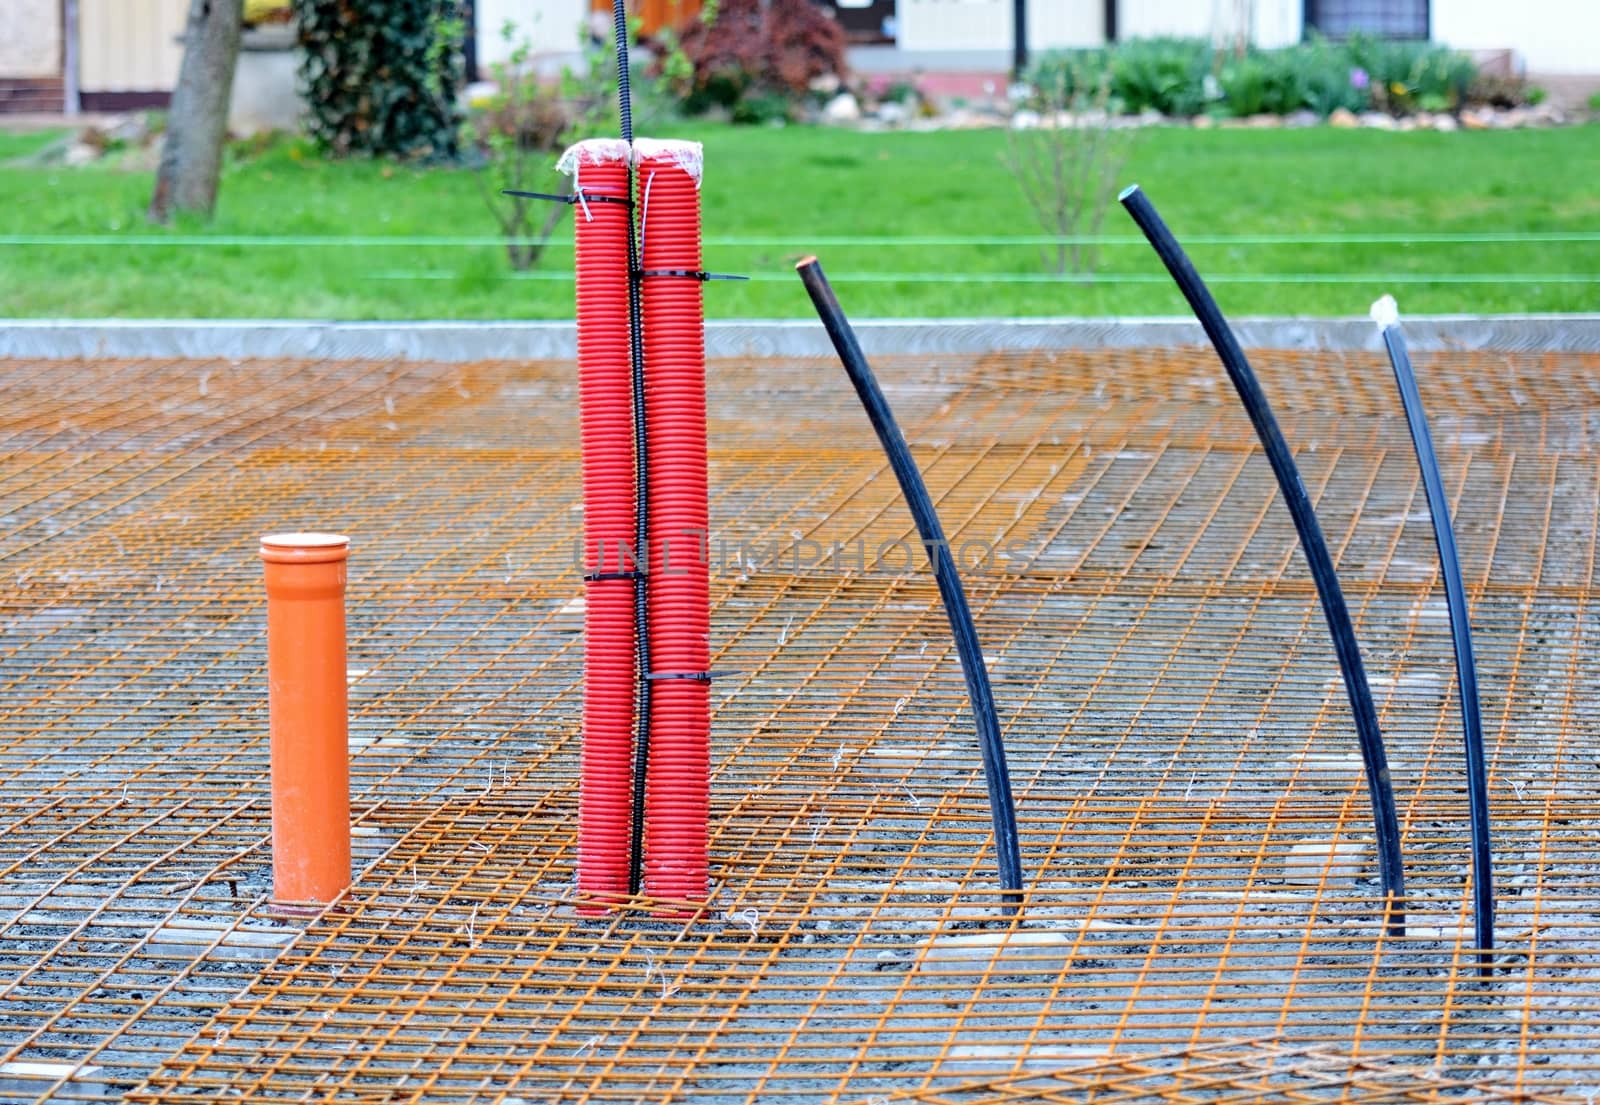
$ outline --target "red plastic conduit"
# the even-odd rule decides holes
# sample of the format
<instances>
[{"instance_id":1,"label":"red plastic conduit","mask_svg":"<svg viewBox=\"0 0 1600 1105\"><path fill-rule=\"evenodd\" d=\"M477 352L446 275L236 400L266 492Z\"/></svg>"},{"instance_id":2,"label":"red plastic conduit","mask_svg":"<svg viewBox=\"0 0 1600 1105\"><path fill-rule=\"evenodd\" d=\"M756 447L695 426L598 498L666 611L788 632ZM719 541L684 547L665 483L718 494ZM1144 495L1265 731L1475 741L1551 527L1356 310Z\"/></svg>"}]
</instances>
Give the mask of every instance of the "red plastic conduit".
<instances>
[{"instance_id":1,"label":"red plastic conduit","mask_svg":"<svg viewBox=\"0 0 1600 1105\"><path fill-rule=\"evenodd\" d=\"M560 170L572 174L580 202L574 206L577 332L584 511L586 598L585 621L585 680L578 838L578 889L591 895L621 900L628 896L632 782L631 760L635 681L634 579L635 502L628 304L629 278L628 235L631 213L625 202L583 201L602 196L625 201L628 193L628 145L615 140L590 140L570 148L560 161Z\"/></svg>"},{"instance_id":2,"label":"red plastic conduit","mask_svg":"<svg viewBox=\"0 0 1600 1105\"><path fill-rule=\"evenodd\" d=\"M699 143L640 140L635 143L640 224L651 530L648 599L652 689L650 757L647 770L643 890L654 898L702 903L708 894L707 844L709 812L710 707L709 585L705 355L702 283L696 276L701 268L699 189L701 150Z\"/></svg>"}]
</instances>

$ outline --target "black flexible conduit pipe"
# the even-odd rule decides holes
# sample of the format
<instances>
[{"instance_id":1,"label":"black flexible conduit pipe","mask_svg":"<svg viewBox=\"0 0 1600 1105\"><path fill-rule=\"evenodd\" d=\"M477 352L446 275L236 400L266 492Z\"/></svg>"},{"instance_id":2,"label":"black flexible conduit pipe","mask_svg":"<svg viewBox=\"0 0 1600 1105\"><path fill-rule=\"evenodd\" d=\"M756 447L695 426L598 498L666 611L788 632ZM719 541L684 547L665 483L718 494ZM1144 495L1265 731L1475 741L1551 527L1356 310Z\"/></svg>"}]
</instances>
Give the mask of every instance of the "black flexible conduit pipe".
<instances>
[{"instance_id":1,"label":"black flexible conduit pipe","mask_svg":"<svg viewBox=\"0 0 1600 1105\"><path fill-rule=\"evenodd\" d=\"M915 461L845 315L816 257L807 257L796 268L883 447L912 514L932 566L956 644L976 724L988 792L1001 885L1009 913L1014 915L1020 906L1023 883L1016 813L1004 748L985 662L961 581L937 514Z\"/></svg>"},{"instance_id":2,"label":"black flexible conduit pipe","mask_svg":"<svg viewBox=\"0 0 1600 1105\"><path fill-rule=\"evenodd\" d=\"M1260 384L1222 313L1184 251L1140 188L1133 184L1118 197L1160 257L1213 344L1249 416L1269 460L1294 523L1318 591L1354 716L1371 799L1389 934L1403 937L1405 930L1404 872L1398 821L1384 744L1353 627L1328 548L1304 484Z\"/></svg>"},{"instance_id":3,"label":"black flexible conduit pipe","mask_svg":"<svg viewBox=\"0 0 1600 1105\"><path fill-rule=\"evenodd\" d=\"M613 0L614 31L617 57L619 113L622 139L630 146L627 180L630 207L628 228L629 314L636 482L636 540L634 552L638 574L635 580L636 690L636 728L634 752L629 875L630 894L637 895L641 886L645 795L650 741L651 686L647 596L649 552L649 511L645 382L640 264L637 222L631 207L634 190L632 155L633 131L625 0Z\"/></svg>"},{"instance_id":4,"label":"black flexible conduit pipe","mask_svg":"<svg viewBox=\"0 0 1600 1105\"><path fill-rule=\"evenodd\" d=\"M1469 612L1449 506L1430 431L1393 299L1386 296L1373 306L1372 314L1380 329L1396 379L1422 475L1443 575L1454 648L1467 768L1474 900L1474 924L1481 976L1491 975L1494 943L1494 900L1488 782Z\"/></svg>"}]
</instances>

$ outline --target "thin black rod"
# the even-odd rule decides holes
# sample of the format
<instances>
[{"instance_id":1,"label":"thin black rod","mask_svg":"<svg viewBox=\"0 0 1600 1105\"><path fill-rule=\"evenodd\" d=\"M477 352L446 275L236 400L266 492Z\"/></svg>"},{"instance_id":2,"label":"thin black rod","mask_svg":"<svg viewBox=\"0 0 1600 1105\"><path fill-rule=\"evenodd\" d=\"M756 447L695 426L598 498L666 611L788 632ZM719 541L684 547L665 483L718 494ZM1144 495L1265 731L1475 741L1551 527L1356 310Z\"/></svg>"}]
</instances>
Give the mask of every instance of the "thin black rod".
<instances>
[{"instance_id":1,"label":"thin black rod","mask_svg":"<svg viewBox=\"0 0 1600 1105\"><path fill-rule=\"evenodd\" d=\"M1306 488L1262 388L1226 320L1184 251L1138 185L1123 190L1119 199L1155 249L1212 342L1248 414L1264 448L1297 531L1319 595L1354 716L1370 794L1389 933L1398 936L1405 935L1404 872L1398 821L1385 748L1354 630L1331 557Z\"/></svg>"},{"instance_id":2,"label":"thin black rod","mask_svg":"<svg viewBox=\"0 0 1600 1105\"><path fill-rule=\"evenodd\" d=\"M957 648L976 725L988 792L1001 886L1011 913L1020 905L1023 882L1015 805L1005 752L985 662L961 581L936 511L914 459L846 317L815 256L801 261L796 268L886 453L914 519L937 582Z\"/></svg>"},{"instance_id":3,"label":"thin black rod","mask_svg":"<svg viewBox=\"0 0 1600 1105\"><path fill-rule=\"evenodd\" d=\"M636 224L630 209L628 229L629 304L632 404L634 431L636 486L636 517L635 554L643 571L635 584L636 685L635 698L636 709L629 861L629 893L638 894L642 879L645 796L650 744L651 681L645 676L651 671L648 621L649 512L647 430L639 245ZM631 150L633 135L625 0L613 0L613 11L618 73L619 112L621 136L630 146L627 171L627 195L631 202L635 186Z\"/></svg>"},{"instance_id":4,"label":"thin black rod","mask_svg":"<svg viewBox=\"0 0 1600 1105\"><path fill-rule=\"evenodd\" d=\"M1469 611L1449 506L1431 434L1399 321L1389 321L1382 331L1422 473L1444 580L1454 649L1467 768L1474 903L1474 927L1481 975L1491 974L1494 942L1494 908L1491 833L1487 772Z\"/></svg>"}]
</instances>

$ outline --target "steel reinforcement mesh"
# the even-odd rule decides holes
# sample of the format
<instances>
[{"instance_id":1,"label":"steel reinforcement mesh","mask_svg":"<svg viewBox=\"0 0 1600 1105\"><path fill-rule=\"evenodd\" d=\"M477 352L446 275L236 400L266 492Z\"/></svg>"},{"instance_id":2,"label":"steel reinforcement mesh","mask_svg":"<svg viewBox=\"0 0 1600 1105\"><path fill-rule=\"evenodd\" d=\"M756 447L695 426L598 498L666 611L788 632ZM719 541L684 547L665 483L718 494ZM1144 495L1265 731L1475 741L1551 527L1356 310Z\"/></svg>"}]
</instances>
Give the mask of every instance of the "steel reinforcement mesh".
<instances>
[{"instance_id":1,"label":"steel reinforcement mesh","mask_svg":"<svg viewBox=\"0 0 1600 1105\"><path fill-rule=\"evenodd\" d=\"M1030 890L1018 920L998 908L985 792L956 655L897 488L837 365L824 360L715 362L710 372L714 682L712 905L686 924L631 911L591 920L572 909L582 625L575 375L570 363L0 362L0 1101L247 1099L251 1101L1136 1102L1579 1100L1600 1082L1600 779L1596 578L1600 357L1434 353L1416 358L1455 512L1475 621L1492 783L1500 942L1493 979L1478 978L1469 911L1465 781L1446 619L1423 491L1387 363L1367 353L1256 353L1340 565L1387 735L1412 897L1407 937L1383 933L1356 737L1315 595L1265 462L1213 356L1197 350L884 358L876 365L963 560L1011 755ZM348 532L352 783L358 874L347 898L312 920L270 909L261 533L302 527Z\"/></svg>"}]
</instances>

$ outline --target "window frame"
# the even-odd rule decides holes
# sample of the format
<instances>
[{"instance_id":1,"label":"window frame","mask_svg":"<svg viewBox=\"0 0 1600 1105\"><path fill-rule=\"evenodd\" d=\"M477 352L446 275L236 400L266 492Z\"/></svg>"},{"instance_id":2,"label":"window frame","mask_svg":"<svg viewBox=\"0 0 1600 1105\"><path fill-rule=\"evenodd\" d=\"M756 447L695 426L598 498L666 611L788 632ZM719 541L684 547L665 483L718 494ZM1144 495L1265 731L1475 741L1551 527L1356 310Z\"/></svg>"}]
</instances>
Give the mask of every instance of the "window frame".
<instances>
[{"instance_id":1,"label":"window frame","mask_svg":"<svg viewBox=\"0 0 1600 1105\"><path fill-rule=\"evenodd\" d=\"M1320 0L1302 0L1302 39L1308 39L1313 31L1323 34L1328 37L1333 37L1317 25ZM1419 0L1422 6L1424 27L1422 35L1398 35L1386 34L1381 37L1398 41L1431 41L1433 29L1433 0Z\"/></svg>"}]
</instances>

